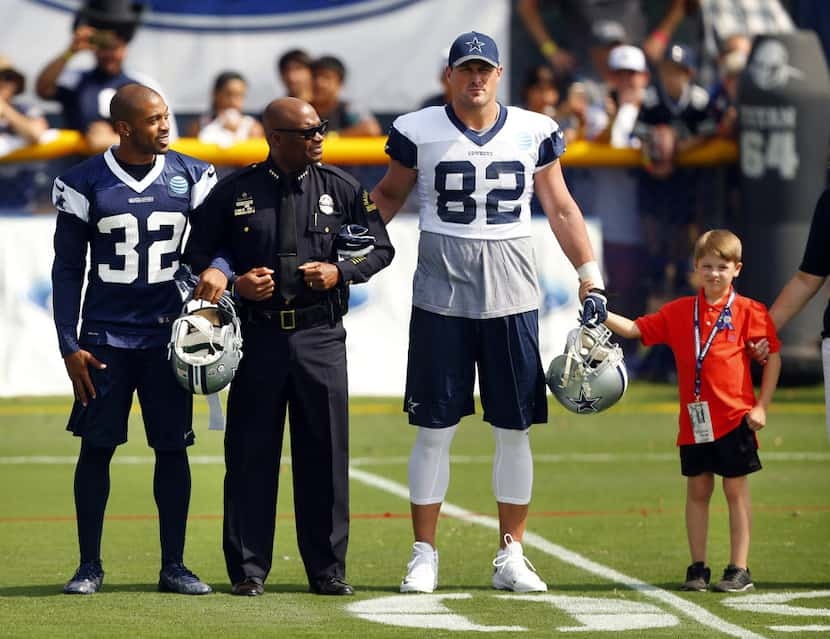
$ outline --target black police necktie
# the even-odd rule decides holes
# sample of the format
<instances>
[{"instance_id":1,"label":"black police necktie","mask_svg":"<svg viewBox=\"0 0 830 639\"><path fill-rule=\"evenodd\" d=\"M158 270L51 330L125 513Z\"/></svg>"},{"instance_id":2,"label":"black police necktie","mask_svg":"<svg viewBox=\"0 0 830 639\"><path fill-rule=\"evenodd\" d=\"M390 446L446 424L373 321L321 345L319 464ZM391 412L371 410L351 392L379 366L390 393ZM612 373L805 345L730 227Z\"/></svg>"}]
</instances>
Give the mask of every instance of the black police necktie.
<instances>
[{"instance_id":1,"label":"black police necktie","mask_svg":"<svg viewBox=\"0 0 830 639\"><path fill-rule=\"evenodd\" d=\"M278 251L279 263L278 288L285 302L290 304L302 288L302 276L298 268L296 217L293 189L288 178L285 178L282 183L283 191L279 215L279 230Z\"/></svg>"}]
</instances>

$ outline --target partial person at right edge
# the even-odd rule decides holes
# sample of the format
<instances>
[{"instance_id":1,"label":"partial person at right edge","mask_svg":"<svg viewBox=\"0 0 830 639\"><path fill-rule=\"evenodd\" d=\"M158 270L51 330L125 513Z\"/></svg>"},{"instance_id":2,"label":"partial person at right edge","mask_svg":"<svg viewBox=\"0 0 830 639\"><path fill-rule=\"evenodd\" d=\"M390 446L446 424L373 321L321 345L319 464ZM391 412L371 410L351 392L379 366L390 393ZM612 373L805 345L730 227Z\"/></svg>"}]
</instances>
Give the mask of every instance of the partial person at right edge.
<instances>
[{"instance_id":1,"label":"partial person at right edge","mask_svg":"<svg viewBox=\"0 0 830 639\"><path fill-rule=\"evenodd\" d=\"M822 288L830 274L830 253L827 249L830 238L830 188L826 188L816 204L802 261L797 271L780 292L770 308L770 314L777 330L784 328L791 319L797 315ZM830 437L830 302L824 311L821 349L824 375L825 401L828 439ZM754 358L762 362L766 361L769 351L769 343L765 340L759 340L755 346Z\"/></svg>"}]
</instances>

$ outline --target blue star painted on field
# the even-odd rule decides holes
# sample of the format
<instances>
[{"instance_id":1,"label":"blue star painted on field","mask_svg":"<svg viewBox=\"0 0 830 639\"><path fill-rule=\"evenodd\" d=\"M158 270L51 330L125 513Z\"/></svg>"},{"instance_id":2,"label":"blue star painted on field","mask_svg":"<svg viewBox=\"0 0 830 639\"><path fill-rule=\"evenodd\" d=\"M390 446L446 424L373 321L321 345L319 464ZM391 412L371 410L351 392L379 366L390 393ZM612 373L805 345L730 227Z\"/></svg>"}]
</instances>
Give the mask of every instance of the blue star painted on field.
<instances>
[{"instance_id":1,"label":"blue star painted on field","mask_svg":"<svg viewBox=\"0 0 830 639\"><path fill-rule=\"evenodd\" d=\"M577 413L593 413L597 412L596 404L603 398L600 397L586 398L584 388L580 388L580 393L578 398L569 398L577 408Z\"/></svg>"},{"instance_id":2,"label":"blue star painted on field","mask_svg":"<svg viewBox=\"0 0 830 639\"><path fill-rule=\"evenodd\" d=\"M470 47L468 53L473 53L474 51L479 53L483 53L482 49L486 43L478 40L476 36L474 36L473 40L464 43Z\"/></svg>"}]
</instances>

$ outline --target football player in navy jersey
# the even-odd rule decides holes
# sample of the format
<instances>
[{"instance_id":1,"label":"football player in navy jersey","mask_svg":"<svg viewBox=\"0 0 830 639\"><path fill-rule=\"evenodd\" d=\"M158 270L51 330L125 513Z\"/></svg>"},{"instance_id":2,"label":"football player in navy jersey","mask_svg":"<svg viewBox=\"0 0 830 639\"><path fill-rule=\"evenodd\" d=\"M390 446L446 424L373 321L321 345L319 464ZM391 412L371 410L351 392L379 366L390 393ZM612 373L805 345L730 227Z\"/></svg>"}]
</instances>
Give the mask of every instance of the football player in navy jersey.
<instances>
[{"instance_id":1,"label":"football player in navy jersey","mask_svg":"<svg viewBox=\"0 0 830 639\"><path fill-rule=\"evenodd\" d=\"M533 468L528 433L530 424L547 422L545 378L538 347L538 310L540 294L533 255L529 200L536 193L559 243L582 280L592 280L599 288L586 297L581 319L590 326L604 320L605 310L602 281L580 210L568 191L558 158L566 149L562 132L549 116L499 104L495 94L502 74L496 42L485 34L472 32L460 35L451 46L446 72L452 104L426 108L395 119L385 148L391 159L388 171L371 195L387 221L399 211L413 188L417 189L421 231L414 283L407 378L404 408L417 433L409 464L409 483L415 542L401 592L432 592L437 585L438 559L435 541L438 516L449 483L449 448L460 419L474 412L473 390L477 367L485 421L491 422L495 443L493 487L498 507L501 539L492 580L494 588L525 592L548 589L523 554L521 545L531 495Z\"/></svg>"},{"instance_id":2,"label":"football player in navy jersey","mask_svg":"<svg viewBox=\"0 0 830 639\"><path fill-rule=\"evenodd\" d=\"M169 150L169 112L161 95L143 85L129 84L119 88L111 102L112 121L121 143L75 166L53 182L53 202L58 212L54 240L55 257L52 273L54 315L60 349L76 398L67 428L82 440L74 483L81 565L63 590L68 594L92 594L101 587L103 576L100 549L104 513L109 491L109 466L116 447L127 440L127 424L134 390L138 393L148 442L155 452L154 493L159 512L162 564L159 589L184 594L204 594L212 591L182 564L191 477L185 448L193 443L191 395L177 383L166 355L171 323L181 309L181 297L172 276L178 267L182 237L191 211L202 201L216 182L215 169L209 164ZM83 308L80 301L89 248L89 263ZM82 322L79 336L77 330L79 312Z\"/></svg>"}]
</instances>

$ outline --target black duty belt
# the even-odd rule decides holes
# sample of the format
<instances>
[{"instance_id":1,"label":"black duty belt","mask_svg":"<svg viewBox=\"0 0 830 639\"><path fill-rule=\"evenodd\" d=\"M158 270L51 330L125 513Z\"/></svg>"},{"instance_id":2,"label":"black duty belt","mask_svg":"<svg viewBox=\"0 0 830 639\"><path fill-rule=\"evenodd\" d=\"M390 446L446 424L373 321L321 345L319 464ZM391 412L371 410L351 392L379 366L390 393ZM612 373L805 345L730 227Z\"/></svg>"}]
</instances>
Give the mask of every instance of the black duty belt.
<instances>
[{"instance_id":1,"label":"black duty belt","mask_svg":"<svg viewBox=\"0 0 830 639\"><path fill-rule=\"evenodd\" d=\"M254 322L275 322L281 330L289 332L305 329L326 324L335 325L341 318L341 312L327 301L326 303L305 307L289 309L267 309L251 307L243 309L241 314L242 318Z\"/></svg>"}]
</instances>

